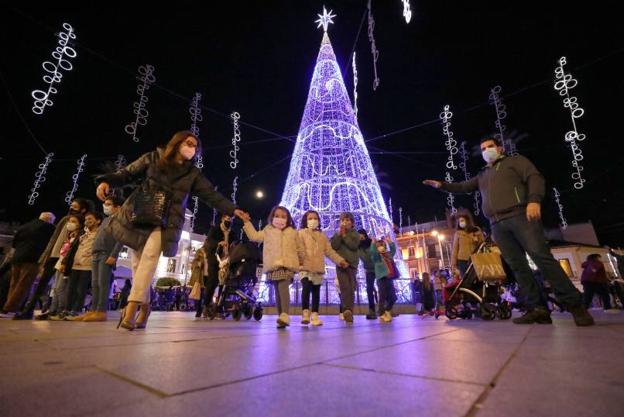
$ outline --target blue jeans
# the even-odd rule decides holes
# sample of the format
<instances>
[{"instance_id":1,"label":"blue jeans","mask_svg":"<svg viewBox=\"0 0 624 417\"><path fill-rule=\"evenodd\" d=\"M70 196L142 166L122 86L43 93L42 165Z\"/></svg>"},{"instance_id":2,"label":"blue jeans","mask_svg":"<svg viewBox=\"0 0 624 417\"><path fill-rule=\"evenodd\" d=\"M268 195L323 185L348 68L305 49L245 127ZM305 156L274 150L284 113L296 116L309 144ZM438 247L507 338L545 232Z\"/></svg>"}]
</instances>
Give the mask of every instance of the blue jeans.
<instances>
[{"instance_id":1,"label":"blue jeans","mask_svg":"<svg viewBox=\"0 0 624 417\"><path fill-rule=\"evenodd\" d=\"M92 288L92 304L91 311L106 312L108 309L109 296L111 283L112 270L113 266L105 264L105 260L109 257L105 254L101 253L93 254L92 271L92 278L91 282Z\"/></svg>"},{"instance_id":2,"label":"blue jeans","mask_svg":"<svg viewBox=\"0 0 624 417\"><path fill-rule=\"evenodd\" d=\"M543 297L527 260L526 253L528 254L541 272L545 280L549 282L559 302L568 307L573 307L581 305L581 296L559 263L552 255L547 245L541 220L529 222L524 214L499 221L491 226L494 239L501 251L503 257L512 270L519 285L521 293L525 298L527 308L531 309L543 303Z\"/></svg>"},{"instance_id":3,"label":"blue jeans","mask_svg":"<svg viewBox=\"0 0 624 417\"><path fill-rule=\"evenodd\" d=\"M456 261L457 265L457 269L459 270L460 276L463 279L469 266L470 262L469 260L458 260Z\"/></svg>"}]
</instances>

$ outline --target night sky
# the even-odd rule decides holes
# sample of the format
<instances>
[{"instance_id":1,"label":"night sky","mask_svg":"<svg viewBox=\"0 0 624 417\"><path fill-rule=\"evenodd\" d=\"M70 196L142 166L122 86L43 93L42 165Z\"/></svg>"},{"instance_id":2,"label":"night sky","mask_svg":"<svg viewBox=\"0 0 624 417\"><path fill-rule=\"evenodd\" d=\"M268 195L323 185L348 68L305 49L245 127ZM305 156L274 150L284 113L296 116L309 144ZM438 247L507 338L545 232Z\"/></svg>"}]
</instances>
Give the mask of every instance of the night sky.
<instances>
[{"instance_id":1,"label":"night sky","mask_svg":"<svg viewBox=\"0 0 624 417\"><path fill-rule=\"evenodd\" d=\"M527 2L489 2L411 1L413 16L410 25L404 22L400 0L373 1L380 87L372 91L373 70L366 20L356 40L367 1L267 1L209 2L210 8L176 7L142 9L110 4L89 8L0 8L0 31L2 35L0 113L0 176L2 183L0 221L26 221L42 211L65 212L64 194L71 189L77 158L89 154L77 195L95 199L92 177L121 152L130 161L168 140L174 132L190 127L188 106L195 91L202 93L203 117L199 132L204 143L205 175L229 196L233 174L227 163L233 128L228 114L238 110L243 124L239 171L239 204L257 218L264 218L281 197L312 74L323 33L314 23L324 4L337 15L328 31L349 92L353 87L349 57L353 47L357 53L359 123L378 173L384 196L392 198L397 224L399 207L418 223L444 217L445 195L419 184L425 178L443 178L446 152L438 116L444 104L452 105L454 136L476 147L481 138L494 132L495 111L487 101L490 88L499 84L508 110L507 129L520 139L518 151L531 159L546 177L548 189L559 187L568 223L593 221L602 244L622 245L624 228L624 149L620 124L624 94L624 30L614 2L591 2L577 9L568 2L542 2L538 8ZM574 91L586 113L576 124L587 137L583 145L586 184L582 191L574 190L571 178L571 154L562 137L571 126L570 116L553 88L554 70L561 55L568 57L567 69L580 81ZM66 20L76 29L78 57L73 60L74 70L65 74L52 106L41 117L32 113L31 90L44 87L42 65L58 42L54 35ZM154 64L157 82L148 92L149 124L139 129L140 143L135 144L123 127L133 119L132 104L137 98L135 73L140 64ZM34 207L26 203L37 167L45 155L33 138L55 157ZM542 207L546 226L557 225L558 213L550 192ZM203 204L195 230L205 232L213 213ZM480 155L474 155L470 165L473 175L483 165ZM459 197L459 205L471 207L471 197ZM265 200L254 198L257 189L265 191Z\"/></svg>"}]
</instances>

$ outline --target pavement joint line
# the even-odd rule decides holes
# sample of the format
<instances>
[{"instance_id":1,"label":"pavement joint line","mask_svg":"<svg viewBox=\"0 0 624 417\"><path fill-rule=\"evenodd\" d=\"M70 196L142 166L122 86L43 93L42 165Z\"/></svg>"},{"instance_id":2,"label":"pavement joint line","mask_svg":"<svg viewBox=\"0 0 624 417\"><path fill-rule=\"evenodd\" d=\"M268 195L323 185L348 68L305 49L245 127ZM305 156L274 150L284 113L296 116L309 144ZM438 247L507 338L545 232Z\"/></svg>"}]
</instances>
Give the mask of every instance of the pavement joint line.
<instances>
[{"instance_id":1,"label":"pavement joint line","mask_svg":"<svg viewBox=\"0 0 624 417\"><path fill-rule=\"evenodd\" d=\"M126 376L102 367L95 365L93 367L101 372L138 387L144 390L161 398L166 398L170 396L170 395L166 393L148 385L135 380Z\"/></svg>"},{"instance_id":2,"label":"pavement joint line","mask_svg":"<svg viewBox=\"0 0 624 417\"><path fill-rule=\"evenodd\" d=\"M484 390L473 403L467 412L464 417L474 417L480 410L483 406L483 404L495 387L501 375L514 358L515 359L520 349L524 344L535 327L537 325L533 323L521 341L513 351L512 351L507 359L496 373L490 382L485 386Z\"/></svg>"},{"instance_id":3,"label":"pavement joint line","mask_svg":"<svg viewBox=\"0 0 624 417\"><path fill-rule=\"evenodd\" d=\"M168 396L178 396L190 393L202 391L240 383L275 375L318 365L325 365L327 361L332 361L368 353L409 343L421 340L441 334L453 332L458 330L451 330L449 331L441 332L434 335L430 335L421 337L407 341L400 342L389 345L369 349L347 355L342 355L342 356L315 362L285 369L261 374L226 382L211 385L203 387L199 387L170 394Z\"/></svg>"},{"instance_id":4,"label":"pavement joint line","mask_svg":"<svg viewBox=\"0 0 624 417\"><path fill-rule=\"evenodd\" d=\"M484 387L488 384L484 383L481 383L473 381L460 380L456 380L447 378L435 377L424 375L411 374L391 371L375 369L371 368L363 368L355 366L347 365L333 364L323 363L324 367L325 366L340 368L359 371L376 373L380 374L407 377L430 380L444 382L458 383L479 386Z\"/></svg>"}]
</instances>

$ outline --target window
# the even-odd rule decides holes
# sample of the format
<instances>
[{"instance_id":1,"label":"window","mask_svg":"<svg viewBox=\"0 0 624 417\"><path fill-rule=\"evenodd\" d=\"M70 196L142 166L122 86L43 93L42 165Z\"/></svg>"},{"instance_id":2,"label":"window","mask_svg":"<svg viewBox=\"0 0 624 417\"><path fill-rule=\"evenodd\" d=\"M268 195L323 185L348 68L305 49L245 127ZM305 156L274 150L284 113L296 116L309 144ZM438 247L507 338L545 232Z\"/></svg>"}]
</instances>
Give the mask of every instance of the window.
<instances>
[{"instance_id":1,"label":"window","mask_svg":"<svg viewBox=\"0 0 624 417\"><path fill-rule=\"evenodd\" d=\"M176 271L177 260L173 258L171 258L168 260L167 267L167 272L170 273L175 273Z\"/></svg>"},{"instance_id":2,"label":"window","mask_svg":"<svg viewBox=\"0 0 624 417\"><path fill-rule=\"evenodd\" d=\"M568 276L569 277L573 277L573 272L570 264L569 259L565 258L564 259L560 259L559 262L561 266Z\"/></svg>"},{"instance_id":3,"label":"window","mask_svg":"<svg viewBox=\"0 0 624 417\"><path fill-rule=\"evenodd\" d=\"M409 258L414 258L416 257L415 252L415 247L411 246L409 247L408 248Z\"/></svg>"}]
</instances>

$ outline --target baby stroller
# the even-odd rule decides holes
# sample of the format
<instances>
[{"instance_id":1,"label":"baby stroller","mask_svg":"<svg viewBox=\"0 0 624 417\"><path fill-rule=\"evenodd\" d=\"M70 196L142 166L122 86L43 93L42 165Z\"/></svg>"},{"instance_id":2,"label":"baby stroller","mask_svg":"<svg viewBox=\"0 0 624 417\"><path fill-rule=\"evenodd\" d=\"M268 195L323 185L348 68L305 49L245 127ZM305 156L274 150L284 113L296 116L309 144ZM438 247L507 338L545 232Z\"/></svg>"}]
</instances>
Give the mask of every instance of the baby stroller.
<instances>
[{"instance_id":1,"label":"baby stroller","mask_svg":"<svg viewBox=\"0 0 624 417\"><path fill-rule=\"evenodd\" d=\"M511 304L507 301L502 299L501 295L506 276L500 256L497 252L492 251L492 244L488 242L483 242L473 255L468 268L464 276L456 282L447 285L444 290L445 315L452 320L457 318L470 319L474 315L480 316L484 320L492 320L497 317L502 320L510 319L512 314ZM491 254L486 257L478 257L474 254ZM487 258L488 264L478 263L483 262L483 258Z\"/></svg>"},{"instance_id":2,"label":"baby stroller","mask_svg":"<svg viewBox=\"0 0 624 417\"><path fill-rule=\"evenodd\" d=\"M254 294L254 290L257 283L256 271L258 263L257 247L253 243L246 242L237 244L230 249L228 258L223 263L222 268L226 274L225 281L217 299L215 304L211 304L208 308L207 313L207 318L214 319L218 312L226 317L230 315L235 321L239 321L243 316L248 320L253 317L256 321L262 320L263 312L263 307Z\"/></svg>"}]
</instances>

